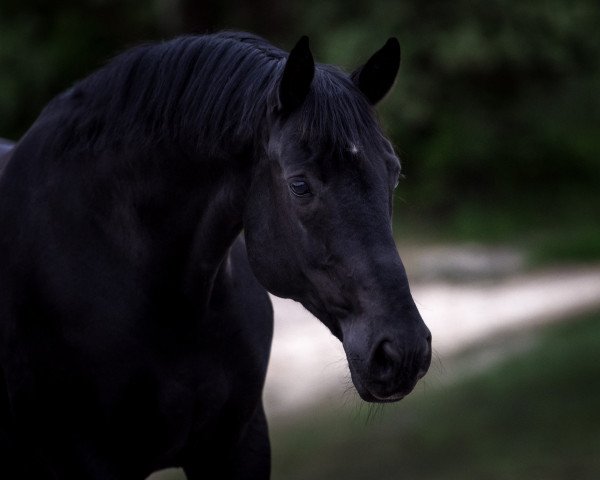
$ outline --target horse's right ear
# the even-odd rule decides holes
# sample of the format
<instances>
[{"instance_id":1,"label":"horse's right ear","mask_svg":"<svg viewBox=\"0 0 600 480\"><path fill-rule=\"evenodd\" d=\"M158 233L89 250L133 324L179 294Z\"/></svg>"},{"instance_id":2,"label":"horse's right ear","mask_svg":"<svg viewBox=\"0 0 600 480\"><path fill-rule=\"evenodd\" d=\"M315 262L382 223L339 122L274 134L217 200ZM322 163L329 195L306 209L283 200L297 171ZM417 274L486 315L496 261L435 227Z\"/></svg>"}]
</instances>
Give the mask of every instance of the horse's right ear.
<instances>
[{"instance_id":1,"label":"horse's right ear","mask_svg":"<svg viewBox=\"0 0 600 480\"><path fill-rule=\"evenodd\" d=\"M297 43L288 56L284 70L279 85L279 103L280 111L289 113L299 107L303 102L310 89L314 74L315 66L313 57L309 47L309 40L307 36L303 36Z\"/></svg>"}]
</instances>

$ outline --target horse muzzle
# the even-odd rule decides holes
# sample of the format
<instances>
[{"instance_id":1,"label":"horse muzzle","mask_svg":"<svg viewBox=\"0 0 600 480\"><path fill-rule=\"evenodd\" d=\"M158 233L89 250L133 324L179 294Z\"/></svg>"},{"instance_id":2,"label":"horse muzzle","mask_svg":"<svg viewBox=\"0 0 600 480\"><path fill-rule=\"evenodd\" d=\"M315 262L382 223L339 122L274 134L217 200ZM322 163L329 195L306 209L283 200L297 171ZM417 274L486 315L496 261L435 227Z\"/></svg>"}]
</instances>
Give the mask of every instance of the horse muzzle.
<instances>
[{"instance_id":1,"label":"horse muzzle","mask_svg":"<svg viewBox=\"0 0 600 480\"><path fill-rule=\"evenodd\" d=\"M352 379L357 391L363 400L370 402L384 403L397 401L402 399L412 391L417 383L428 371L431 361L431 335L423 323L423 328L420 334L391 336L387 335L380 336L370 343L371 347L361 344L361 339L349 332L345 332L344 339L344 346L347 356ZM369 336L358 335L365 341Z\"/></svg>"}]
</instances>

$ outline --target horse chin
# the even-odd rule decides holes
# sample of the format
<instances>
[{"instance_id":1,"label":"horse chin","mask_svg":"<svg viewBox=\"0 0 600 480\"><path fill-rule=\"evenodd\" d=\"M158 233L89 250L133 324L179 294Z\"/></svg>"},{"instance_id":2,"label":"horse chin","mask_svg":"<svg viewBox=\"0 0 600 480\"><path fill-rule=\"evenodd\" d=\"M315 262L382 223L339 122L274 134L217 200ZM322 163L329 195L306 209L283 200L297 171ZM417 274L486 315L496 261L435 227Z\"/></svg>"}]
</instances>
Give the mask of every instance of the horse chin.
<instances>
[{"instance_id":1,"label":"horse chin","mask_svg":"<svg viewBox=\"0 0 600 480\"><path fill-rule=\"evenodd\" d=\"M386 392L381 389L374 386L370 388L366 387L363 382L357 379L355 375L351 373L352 380L356 390L362 400L371 403L390 403L397 402L403 399L409 392L396 392L392 393Z\"/></svg>"},{"instance_id":2,"label":"horse chin","mask_svg":"<svg viewBox=\"0 0 600 480\"><path fill-rule=\"evenodd\" d=\"M394 394L387 397L380 397L368 391L361 390L357 389L357 391L362 400L371 403L393 403L401 400L406 396L403 394Z\"/></svg>"}]
</instances>

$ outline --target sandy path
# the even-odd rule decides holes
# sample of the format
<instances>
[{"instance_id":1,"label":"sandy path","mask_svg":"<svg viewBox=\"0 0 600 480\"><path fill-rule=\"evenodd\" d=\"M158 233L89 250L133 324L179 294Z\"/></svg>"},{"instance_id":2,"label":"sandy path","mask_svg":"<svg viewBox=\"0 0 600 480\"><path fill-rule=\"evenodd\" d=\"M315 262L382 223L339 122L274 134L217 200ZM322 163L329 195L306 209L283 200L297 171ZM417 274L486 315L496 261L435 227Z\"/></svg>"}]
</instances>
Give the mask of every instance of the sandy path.
<instances>
[{"instance_id":1,"label":"sandy path","mask_svg":"<svg viewBox=\"0 0 600 480\"><path fill-rule=\"evenodd\" d=\"M453 283L438 281L418 283L413 286L413 295L423 317L432 332L435 352L441 357L502 332L558 319L566 315L600 306L600 266L585 269L557 270L508 277L500 280L463 283ZM272 297L275 310L275 334L265 393L266 409L270 415L283 414L303 408L314 402L329 398L338 402L348 384L349 377L344 353L340 344L321 323L296 302Z\"/></svg>"}]
</instances>

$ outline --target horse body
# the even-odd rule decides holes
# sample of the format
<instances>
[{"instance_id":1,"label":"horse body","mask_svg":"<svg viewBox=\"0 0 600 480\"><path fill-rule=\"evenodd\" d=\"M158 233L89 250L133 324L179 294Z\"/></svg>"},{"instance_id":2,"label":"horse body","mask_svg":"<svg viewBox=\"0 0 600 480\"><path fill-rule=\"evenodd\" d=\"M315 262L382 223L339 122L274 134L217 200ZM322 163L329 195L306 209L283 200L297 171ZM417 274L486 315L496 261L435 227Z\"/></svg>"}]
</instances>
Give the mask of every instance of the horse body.
<instances>
[{"instance_id":1,"label":"horse body","mask_svg":"<svg viewBox=\"0 0 600 480\"><path fill-rule=\"evenodd\" d=\"M189 478L267 479L269 470L268 432L261 399L272 334L272 310L265 288L303 303L344 342L353 379L361 396L370 401L395 401L410 391L429 366L430 336L415 308L389 228L391 192L400 165L378 129L369 108L391 87L397 69L395 44L390 42L350 79L339 71L314 64L305 38L288 55L251 35L231 33L181 39L128 52L52 101L13 150L0 178L0 459L11 478L143 478L159 467L182 465ZM328 115L342 115L343 124L313 115L324 109ZM371 77L392 58L382 82ZM247 245L239 236L243 227Z\"/></svg>"},{"instance_id":2,"label":"horse body","mask_svg":"<svg viewBox=\"0 0 600 480\"><path fill-rule=\"evenodd\" d=\"M122 149L115 160L108 152L64 148L59 135L65 120L77 115L79 99L67 93L54 100L15 148L1 183L2 259L1 263L2 365L20 445L10 436L0 452L3 465L14 465L14 478L30 478L38 455L47 466L43 478L143 478L161 466L184 465L190 478L210 474L224 478L236 462L236 449L253 418L263 430L263 444L268 445L260 401L270 346L272 314L269 298L249 269L242 240L234 242L241 228L240 200L245 190L237 187L241 160L203 159L203 169L193 164L188 153L154 144ZM258 448L256 455L268 460L268 448Z\"/></svg>"},{"instance_id":3,"label":"horse body","mask_svg":"<svg viewBox=\"0 0 600 480\"><path fill-rule=\"evenodd\" d=\"M27 137L16 150L3 187L3 198L10 201L10 214L3 212L5 254L2 264L2 364L7 390L1 393L11 409L0 444L0 457L13 478L143 478L158 468L182 464L190 478L202 478L206 475L229 478L248 450L253 452L254 475L268 475L269 449L261 397L272 332L272 312L269 297L250 272L242 239L212 238L224 244L222 257L216 259L208 248L193 251L201 243L202 228L216 228L222 217L214 218L218 204L207 202L211 212L204 216L191 207L194 220L174 218L174 222L195 227L188 233L169 228L163 237L141 239L131 231L137 225L115 224L114 219L97 226L85 219L97 220L101 214L83 200L87 192L83 189L71 192L72 198L61 198L60 192L79 187L72 177L55 179L56 184L47 187L45 174L38 177L44 185L35 185L36 169L26 164L33 156L27 151ZM209 300L203 294L207 266L212 266ZM254 449L243 448L245 431L259 439L253 439ZM111 198L92 201L103 210ZM33 201L31 193L45 196L45 201ZM164 209L169 200L154 198ZM172 210L164 214L177 216L174 197ZM47 221L61 219L60 226ZM21 185L28 185L27 191L19 191Z\"/></svg>"}]
</instances>

